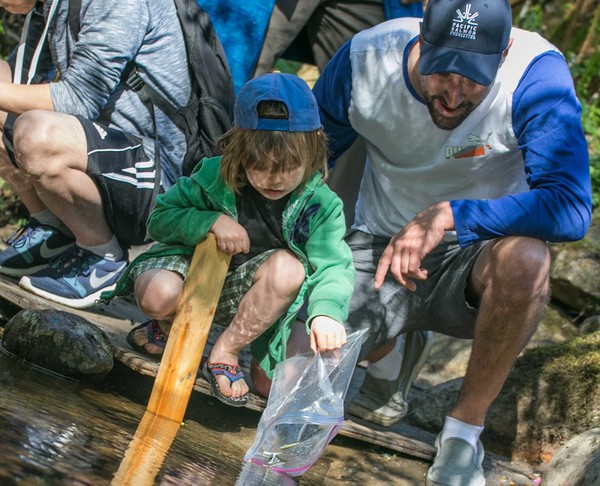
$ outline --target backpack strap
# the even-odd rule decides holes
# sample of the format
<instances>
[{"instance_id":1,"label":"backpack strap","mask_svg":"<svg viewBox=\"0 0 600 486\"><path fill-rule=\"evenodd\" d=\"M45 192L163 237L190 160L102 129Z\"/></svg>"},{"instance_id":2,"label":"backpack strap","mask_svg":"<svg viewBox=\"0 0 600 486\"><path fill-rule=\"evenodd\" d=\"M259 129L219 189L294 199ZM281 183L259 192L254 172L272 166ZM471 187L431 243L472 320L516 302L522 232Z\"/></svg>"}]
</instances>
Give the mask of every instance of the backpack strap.
<instances>
[{"instance_id":1,"label":"backpack strap","mask_svg":"<svg viewBox=\"0 0 600 486\"><path fill-rule=\"evenodd\" d=\"M68 20L70 29L76 41L80 30L80 20L81 0L68 0L69 3L68 8Z\"/></svg>"},{"instance_id":2,"label":"backpack strap","mask_svg":"<svg viewBox=\"0 0 600 486\"><path fill-rule=\"evenodd\" d=\"M173 120L179 108L177 108L158 92L144 81L140 75L135 63L130 63L123 73L122 78L127 86L136 93L142 102L153 115L154 113L153 106L156 106L172 120Z\"/></svg>"}]
</instances>

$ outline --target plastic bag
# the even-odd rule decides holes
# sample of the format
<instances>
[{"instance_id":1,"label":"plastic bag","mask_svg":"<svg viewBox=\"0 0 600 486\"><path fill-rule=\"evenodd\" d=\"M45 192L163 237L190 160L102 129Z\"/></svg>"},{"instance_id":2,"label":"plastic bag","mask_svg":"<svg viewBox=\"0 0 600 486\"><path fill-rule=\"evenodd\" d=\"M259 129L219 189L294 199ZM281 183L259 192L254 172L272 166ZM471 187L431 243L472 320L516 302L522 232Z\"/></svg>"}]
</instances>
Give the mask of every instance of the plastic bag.
<instances>
[{"instance_id":1,"label":"plastic bag","mask_svg":"<svg viewBox=\"0 0 600 486\"><path fill-rule=\"evenodd\" d=\"M254 442L243 459L291 476L301 475L319 458L325 448L337 433L344 421L344 401L357 361L361 345L361 339L366 330L361 330L348 335L346 344L339 349L315 354L311 352L289 358L276 366L268 402L259 422Z\"/></svg>"}]
</instances>

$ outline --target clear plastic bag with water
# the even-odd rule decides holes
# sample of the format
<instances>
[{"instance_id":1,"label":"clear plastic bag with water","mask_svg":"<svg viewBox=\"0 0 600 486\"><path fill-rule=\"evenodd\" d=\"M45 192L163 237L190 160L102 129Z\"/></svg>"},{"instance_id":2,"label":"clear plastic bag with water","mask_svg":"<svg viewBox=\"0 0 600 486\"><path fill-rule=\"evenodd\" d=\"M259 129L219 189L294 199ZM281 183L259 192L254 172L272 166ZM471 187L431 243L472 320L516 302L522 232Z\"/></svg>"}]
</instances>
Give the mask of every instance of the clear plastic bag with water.
<instances>
[{"instance_id":1,"label":"clear plastic bag with water","mask_svg":"<svg viewBox=\"0 0 600 486\"><path fill-rule=\"evenodd\" d=\"M268 402L259 422L254 442L243 459L267 467L291 476L301 475L319 458L325 448L337 433L344 421L344 400L358 359L362 338L366 330L361 330L348 335L346 344L339 349L315 354L311 352L289 358L276 366Z\"/></svg>"}]
</instances>

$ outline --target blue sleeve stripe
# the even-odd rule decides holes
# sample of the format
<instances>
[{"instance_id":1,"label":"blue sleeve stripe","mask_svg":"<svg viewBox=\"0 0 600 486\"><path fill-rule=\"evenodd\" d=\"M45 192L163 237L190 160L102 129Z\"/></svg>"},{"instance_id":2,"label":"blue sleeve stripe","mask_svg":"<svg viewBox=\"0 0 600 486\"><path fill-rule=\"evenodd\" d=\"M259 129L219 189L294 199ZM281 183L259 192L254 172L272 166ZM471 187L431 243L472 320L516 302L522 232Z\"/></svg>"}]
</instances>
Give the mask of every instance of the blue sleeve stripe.
<instances>
[{"instance_id":1,"label":"blue sleeve stripe","mask_svg":"<svg viewBox=\"0 0 600 486\"><path fill-rule=\"evenodd\" d=\"M476 241L506 235L526 235L549 241L571 241L583 238L589 225L591 216L591 190L588 149L581 123L581 106L576 96L570 71L563 57L557 52L547 52L534 59L524 74L513 96L512 111L513 129L524 158L524 170L530 190L523 193L486 201L472 201L468 200L452 201L457 233L462 246L466 246Z\"/></svg>"},{"instance_id":2,"label":"blue sleeve stripe","mask_svg":"<svg viewBox=\"0 0 600 486\"><path fill-rule=\"evenodd\" d=\"M313 89L314 94L318 102L322 124L329 141L330 158L329 165L333 167L337 158L349 148L357 137L357 133L350 124L348 112L351 100L352 82L352 71L350 57L351 40L345 43L327 65L319 77Z\"/></svg>"}]
</instances>

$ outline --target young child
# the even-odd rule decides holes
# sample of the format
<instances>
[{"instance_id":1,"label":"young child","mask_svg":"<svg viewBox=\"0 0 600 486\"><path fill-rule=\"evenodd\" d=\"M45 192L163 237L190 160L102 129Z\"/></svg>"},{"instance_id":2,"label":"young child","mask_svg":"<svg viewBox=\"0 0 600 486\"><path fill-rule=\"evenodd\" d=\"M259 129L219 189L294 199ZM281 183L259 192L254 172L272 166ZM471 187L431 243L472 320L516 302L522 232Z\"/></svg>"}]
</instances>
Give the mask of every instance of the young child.
<instances>
[{"instance_id":1,"label":"young child","mask_svg":"<svg viewBox=\"0 0 600 486\"><path fill-rule=\"evenodd\" d=\"M212 231L220 249L233 256L213 322L229 325L216 341L202 371L220 401L239 407L246 403L249 389L238 363L238 356L243 347L252 343L253 369L271 378L276 364L286 358L286 347L297 312L307 298L311 348L314 352L339 348L346 340L344 323L354 282L354 271L350 250L344 241L345 223L341 201L322 180L327 168L327 148L315 100L307 84L295 75L267 74L249 81L240 91L236 102L234 125L218 142L223 156L202 160L189 178L182 178L159 198L148 222L149 235L159 243L134 261L120 280L117 293L123 294L134 282L134 293L141 310L152 319L131 331L128 336L129 345L142 352L160 355L176 310L195 245ZM266 394L269 388L263 388L259 392Z\"/></svg>"}]
</instances>

